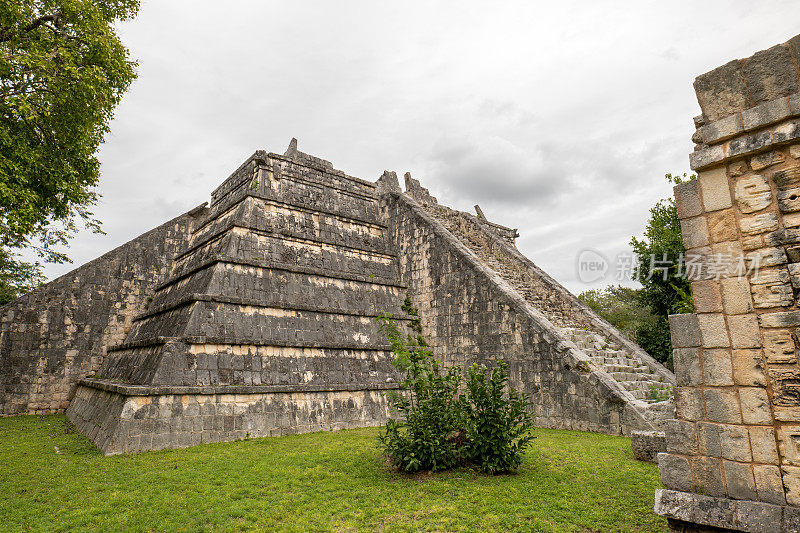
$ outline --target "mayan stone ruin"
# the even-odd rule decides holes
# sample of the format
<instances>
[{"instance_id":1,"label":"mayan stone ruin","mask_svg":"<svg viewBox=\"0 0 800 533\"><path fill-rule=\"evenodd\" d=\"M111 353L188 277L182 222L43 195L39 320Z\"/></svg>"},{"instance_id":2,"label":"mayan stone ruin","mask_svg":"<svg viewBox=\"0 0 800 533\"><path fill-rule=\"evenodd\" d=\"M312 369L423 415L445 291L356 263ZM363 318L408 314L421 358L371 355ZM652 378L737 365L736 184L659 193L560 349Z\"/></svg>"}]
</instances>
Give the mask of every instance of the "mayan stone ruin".
<instances>
[{"instance_id":1,"label":"mayan stone ruin","mask_svg":"<svg viewBox=\"0 0 800 533\"><path fill-rule=\"evenodd\" d=\"M0 416L62 413L107 456L264 436L379 425L389 416L384 393L399 386L388 345L377 329L376 316L386 311L405 321L402 305L407 297L420 314L424 334L440 362L453 366L508 361L512 385L528 394L537 426L632 436L636 456L657 461L664 488L655 492L655 508L675 532L739 531L757 533L800 532L800 76L800 38L789 41L699 76L694 85L700 108L690 163L698 178L674 187L687 258L702 267L692 280L695 313L670 316L675 375L658 363L516 250L517 230L489 220L477 205L475 215L445 207L408 173L402 189L396 173L387 171L374 182L347 175L327 161L299 151L294 138L284 154L257 151L220 184L207 202L0 308ZM714 257L742 257L757 270L713 270Z\"/></svg>"},{"instance_id":2,"label":"mayan stone ruin","mask_svg":"<svg viewBox=\"0 0 800 533\"><path fill-rule=\"evenodd\" d=\"M383 310L407 320L400 308L407 295L422 317L424 332L438 358L450 366L506 359L515 385L530 395L538 425L626 435L633 430L654 430L671 415L672 401L648 402L653 388L670 393L675 377L522 255L515 247L516 230L440 205L413 177L405 175L406 193L402 192L395 173L387 172L374 183L347 175L325 160L300 152L294 139L284 155L257 151L212 193L210 201L1 308L0 414L63 413L106 454L127 453L262 436L383 424L388 414L384 391L398 386L387 343L378 332L376 318Z\"/></svg>"},{"instance_id":3,"label":"mayan stone ruin","mask_svg":"<svg viewBox=\"0 0 800 533\"><path fill-rule=\"evenodd\" d=\"M670 317L677 385L675 392L676 418L665 424L667 452L658 456L662 482L667 488L656 491L656 512L669 518L674 531L742 531L763 533L800 531L800 368L798 361L800 262L800 89L798 70L800 63L800 35L785 43L757 53L746 59L732 61L696 79L695 88L702 115L696 118L695 150L690 159L699 179L676 186L675 195L685 246L706 267L717 254L743 256L760 264L759 270L743 277L730 272L702 273L692 283L695 313Z\"/></svg>"}]
</instances>

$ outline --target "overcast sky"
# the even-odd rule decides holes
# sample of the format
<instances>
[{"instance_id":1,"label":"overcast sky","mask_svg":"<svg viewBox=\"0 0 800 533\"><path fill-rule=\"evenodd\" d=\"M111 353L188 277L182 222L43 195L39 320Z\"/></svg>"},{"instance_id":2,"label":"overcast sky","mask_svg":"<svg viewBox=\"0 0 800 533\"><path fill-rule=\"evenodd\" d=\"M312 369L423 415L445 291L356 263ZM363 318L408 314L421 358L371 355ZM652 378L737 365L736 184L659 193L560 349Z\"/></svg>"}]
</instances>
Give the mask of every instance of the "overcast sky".
<instances>
[{"instance_id":1,"label":"overcast sky","mask_svg":"<svg viewBox=\"0 0 800 533\"><path fill-rule=\"evenodd\" d=\"M101 201L95 211L108 235L80 234L70 246L74 265L50 265L45 271L52 279L209 199L210 192L256 149L283 153L291 137L298 137L300 150L331 160L337 169L373 181L385 170L409 171L444 204L467 211L478 202L489 220L520 229L519 249L575 293L588 288L576 278L576 258L583 249L593 249L612 259L627 251L630 237L642 233L651 205L672 192L663 174L687 172L694 116L700 112L691 87L694 77L729 61L782 42L800 32L800 6L797 1L707 1L409 2L142 1L140 16L120 27L120 34L139 65L139 76L118 108L102 151Z\"/></svg>"}]
</instances>

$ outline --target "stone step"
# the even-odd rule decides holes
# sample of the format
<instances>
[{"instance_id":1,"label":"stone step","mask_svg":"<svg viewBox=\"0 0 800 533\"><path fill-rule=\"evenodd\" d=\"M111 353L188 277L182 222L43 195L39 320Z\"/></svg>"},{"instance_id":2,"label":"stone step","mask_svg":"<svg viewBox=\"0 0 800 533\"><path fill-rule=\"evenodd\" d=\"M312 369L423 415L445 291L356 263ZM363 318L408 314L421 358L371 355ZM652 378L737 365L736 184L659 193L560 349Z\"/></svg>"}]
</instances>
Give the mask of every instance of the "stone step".
<instances>
[{"instance_id":1,"label":"stone step","mask_svg":"<svg viewBox=\"0 0 800 533\"><path fill-rule=\"evenodd\" d=\"M645 382L649 383L658 382L660 383L660 376L652 374L629 372L609 372L614 379L620 382L635 382L640 383Z\"/></svg>"},{"instance_id":2,"label":"stone step","mask_svg":"<svg viewBox=\"0 0 800 533\"><path fill-rule=\"evenodd\" d=\"M588 354L591 360L597 364L604 366L607 365L632 366L635 367L641 366L640 361L631 358L623 357L608 357L600 355L596 355Z\"/></svg>"},{"instance_id":3,"label":"stone step","mask_svg":"<svg viewBox=\"0 0 800 533\"><path fill-rule=\"evenodd\" d=\"M637 390L641 390L649 392L653 389L671 391L671 387L660 382L643 380L639 381L619 381L620 384L626 389L630 391Z\"/></svg>"},{"instance_id":4,"label":"stone step","mask_svg":"<svg viewBox=\"0 0 800 533\"><path fill-rule=\"evenodd\" d=\"M645 374L652 375L647 367L629 365L627 364L597 364L600 366L607 372L611 373L618 372L630 373Z\"/></svg>"}]
</instances>

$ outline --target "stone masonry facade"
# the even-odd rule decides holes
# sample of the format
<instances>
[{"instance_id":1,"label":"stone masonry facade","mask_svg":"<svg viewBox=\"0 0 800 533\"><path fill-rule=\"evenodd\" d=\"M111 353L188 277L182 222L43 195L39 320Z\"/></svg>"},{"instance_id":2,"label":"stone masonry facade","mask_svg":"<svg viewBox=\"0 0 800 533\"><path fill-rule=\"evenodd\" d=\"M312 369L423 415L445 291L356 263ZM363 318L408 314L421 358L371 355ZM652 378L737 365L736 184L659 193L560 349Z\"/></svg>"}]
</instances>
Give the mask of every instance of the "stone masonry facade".
<instances>
[{"instance_id":1,"label":"stone masonry facade","mask_svg":"<svg viewBox=\"0 0 800 533\"><path fill-rule=\"evenodd\" d=\"M0 309L0 415L27 414L48 414L64 412L80 380L97 369L105 357L107 348L124 341L134 318L152 296L157 283L167 272L173 257L188 241L189 230L198 211L193 210L162 225L18 299Z\"/></svg>"},{"instance_id":2,"label":"stone masonry facade","mask_svg":"<svg viewBox=\"0 0 800 533\"><path fill-rule=\"evenodd\" d=\"M73 424L107 454L129 453L262 436L383 424L389 415L385 394L399 386L389 347L378 331L376 317L386 311L406 322L401 306L407 295L418 310L435 356L447 365L465 367L475 362L508 361L513 384L527 393L538 425L625 435L634 430L656 430L673 414L670 396L675 377L527 259L513 245L518 231L489 221L476 205L477 216L444 207L408 174L404 193L395 174L388 171L375 183L335 170L330 162L298 151L295 139L284 154L257 151L212 193L210 202L1 308L0 411L3 415L65 411Z\"/></svg>"},{"instance_id":3,"label":"stone masonry facade","mask_svg":"<svg viewBox=\"0 0 800 533\"><path fill-rule=\"evenodd\" d=\"M699 266L692 277L695 313L670 317L677 385L675 390L676 418L666 423L667 452L659 455L659 467L665 488L656 492L656 512L669 518L675 531L742 531L762 533L800 531L800 364L798 354L800 272L800 35L785 43L729 63L697 78L694 85L703 114L695 119L697 131L693 138L697 146L689 161L698 179L675 186L675 198L689 260Z\"/></svg>"}]
</instances>

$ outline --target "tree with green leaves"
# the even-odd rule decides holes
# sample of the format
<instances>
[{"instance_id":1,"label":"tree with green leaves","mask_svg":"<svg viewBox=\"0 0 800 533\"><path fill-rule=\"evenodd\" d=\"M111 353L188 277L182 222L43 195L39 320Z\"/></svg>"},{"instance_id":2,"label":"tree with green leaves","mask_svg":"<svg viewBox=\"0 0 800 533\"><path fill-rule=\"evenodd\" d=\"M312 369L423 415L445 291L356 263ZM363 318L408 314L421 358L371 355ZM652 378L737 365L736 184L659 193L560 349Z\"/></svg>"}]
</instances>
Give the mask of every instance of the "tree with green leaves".
<instances>
[{"instance_id":1,"label":"tree with green leaves","mask_svg":"<svg viewBox=\"0 0 800 533\"><path fill-rule=\"evenodd\" d=\"M94 188L99 181L100 165L96 153L107 132L114 108L135 77L135 65L113 28L115 23L136 16L139 6L139 0L19 0L0 4L0 260L0 303L28 289L41 278L40 263L31 265L18 260L17 250L33 248L47 262L63 262L69 259L58 247L66 245L82 223L91 230L99 231L99 223L89 211L99 198Z\"/></svg>"},{"instance_id":2,"label":"tree with green leaves","mask_svg":"<svg viewBox=\"0 0 800 533\"><path fill-rule=\"evenodd\" d=\"M638 259L633 277L644 286L638 296L640 302L648 307L657 318L655 322L645 324L636 334L637 343L660 362L671 362L671 345L667 315L691 310L691 288L683 263L685 248L683 243L680 223L673 198L659 200L650 210L650 218L641 239L634 237L629 242ZM696 177L685 174L681 176L665 175L669 183L678 184Z\"/></svg>"},{"instance_id":3,"label":"tree with green leaves","mask_svg":"<svg viewBox=\"0 0 800 533\"><path fill-rule=\"evenodd\" d=\"M655 321L657 317L651 312L650 307L642 303L641 299L642 289L636 289L620 285L612 286L601 289L591 289L580 293L578 297L594 311L633 341L637 341L637 332L647 323Z\"/></svg>"}]
</instances>

